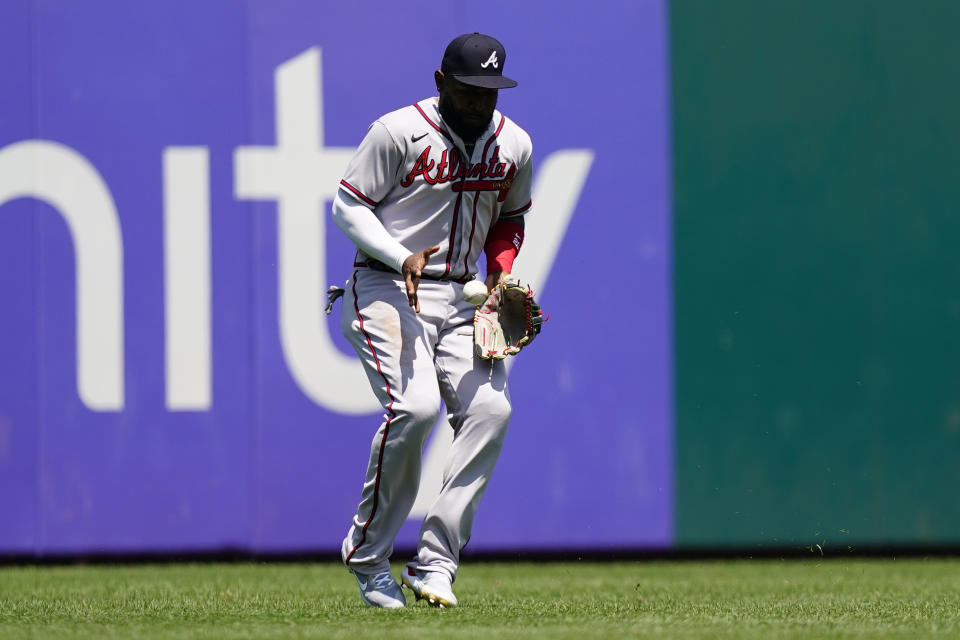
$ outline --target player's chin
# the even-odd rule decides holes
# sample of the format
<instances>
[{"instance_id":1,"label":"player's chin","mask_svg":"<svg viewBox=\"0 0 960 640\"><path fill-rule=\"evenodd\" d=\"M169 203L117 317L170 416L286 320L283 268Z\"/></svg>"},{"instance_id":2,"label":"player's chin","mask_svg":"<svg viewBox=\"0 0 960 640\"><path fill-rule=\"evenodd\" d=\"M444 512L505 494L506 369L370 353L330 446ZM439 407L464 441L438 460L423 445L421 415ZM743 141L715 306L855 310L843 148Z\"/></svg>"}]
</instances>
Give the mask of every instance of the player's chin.
<instances>
[{"instance_id":1,"label":"player's chin","mask_svg":"<svg viewBox=\"0 0 960 640\"><path fill-rule=\"evenodd\" d=\"M479 112L473 111L473 112L460 113L460 118L463 123L464 124L472 128L484 128L492 121L493 112Z\"/></svg>"},{"instance_id":2,"label":"player's chin","mask_svg":"<svg viewBox=\"0 0 960 640\"><path fill-rule=\"evenodd\" d=\"M483 134L486 129L490 119L484 120L481 117L476 119L463 119L463 127L470 137L476 138Z\"/></svg>"},{"instance_id":3,"label":"player's chin","mask_svg":"<svg viewBox=\"0 0 960 640\"><path fill-rule=\"evenodd\" d=\"M477 116L476 121L477 126L485 128L490 124L493 118L493 113L492 112Z\"/></svg>"}]
</instances>

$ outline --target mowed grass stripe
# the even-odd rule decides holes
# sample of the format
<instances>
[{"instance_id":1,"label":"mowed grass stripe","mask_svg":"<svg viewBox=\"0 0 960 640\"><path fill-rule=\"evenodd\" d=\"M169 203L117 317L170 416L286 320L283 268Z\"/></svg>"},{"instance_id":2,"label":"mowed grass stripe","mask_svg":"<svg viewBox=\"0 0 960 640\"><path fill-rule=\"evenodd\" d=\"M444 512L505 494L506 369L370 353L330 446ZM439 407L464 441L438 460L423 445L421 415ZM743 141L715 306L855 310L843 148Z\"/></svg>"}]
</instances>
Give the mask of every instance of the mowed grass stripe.
<instances>
[{"instance_id":1,"label":"mowed grass stripe","mask_svg":"<svg viewBox=\"0 0 960 640\"><path fill-rule=\"evenodd\" d=\"M522 563L466 563L455 585L461 608L439 611L421 602L400 611L369 610L360 604L354 579L339 564L186 564L0 567L0 638L416 638L607 638L611 637L718 638L941 638L960 636L960 559L898 560L797 560Z\"/></svg>"}]
</instances>

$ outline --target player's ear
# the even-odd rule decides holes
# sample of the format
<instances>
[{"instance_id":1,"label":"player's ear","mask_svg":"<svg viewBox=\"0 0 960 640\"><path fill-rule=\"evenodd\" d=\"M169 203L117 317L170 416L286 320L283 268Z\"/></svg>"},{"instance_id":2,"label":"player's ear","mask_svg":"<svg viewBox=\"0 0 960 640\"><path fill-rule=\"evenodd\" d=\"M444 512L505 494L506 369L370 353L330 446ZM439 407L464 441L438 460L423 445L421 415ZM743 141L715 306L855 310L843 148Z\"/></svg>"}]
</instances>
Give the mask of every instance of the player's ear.
<instances>
[{"instance_id":1,"label":"player's ear","mask_svg":"<svg viewBox=\"0 0 960 640\"><path fill-rule=\"evenodd\" d=\"M436 69L434 76L436 87L438 92L443 92L444 86L445 77L442 71Z\"/></svg>"}]
</instances>

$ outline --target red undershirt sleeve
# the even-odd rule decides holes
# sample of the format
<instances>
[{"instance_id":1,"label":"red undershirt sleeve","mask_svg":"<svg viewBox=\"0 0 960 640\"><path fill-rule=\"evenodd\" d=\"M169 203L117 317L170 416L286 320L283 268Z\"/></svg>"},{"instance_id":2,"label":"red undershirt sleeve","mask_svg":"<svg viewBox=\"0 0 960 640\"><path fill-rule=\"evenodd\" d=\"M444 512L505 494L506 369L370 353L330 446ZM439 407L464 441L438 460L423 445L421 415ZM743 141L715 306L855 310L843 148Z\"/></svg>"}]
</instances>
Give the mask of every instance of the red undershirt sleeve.
<instances>
[{"instance_id":1,"label":"red undershirt sleeve","mask_svg":"<svg viewBox=\"0 0 960 640\"><path fill-rule=\"evenodd\" d=\"M519 252L524 236L524 227L520 223L509 220L500 220L490 229L484 248L487 264L487 273L502 272L510 272L514 261Z\"/></svg>"}]
</instances>

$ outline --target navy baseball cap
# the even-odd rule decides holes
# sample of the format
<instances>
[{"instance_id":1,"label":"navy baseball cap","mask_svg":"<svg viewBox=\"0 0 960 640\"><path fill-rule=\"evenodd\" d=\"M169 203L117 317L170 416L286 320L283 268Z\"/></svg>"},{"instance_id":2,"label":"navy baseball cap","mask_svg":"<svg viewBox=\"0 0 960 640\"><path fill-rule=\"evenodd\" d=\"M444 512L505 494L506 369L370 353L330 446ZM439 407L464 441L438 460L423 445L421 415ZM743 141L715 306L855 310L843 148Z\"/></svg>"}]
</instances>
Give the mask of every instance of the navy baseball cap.
<instances>
[{"instance_id":1,"label":"navy baseball cap","mask_svg":"<svg viewBox=\"0 0 960 640\"><path fill-rule=\"evenodd\" d=\"M475 32L471 34L464 34L454 39L446 48L440 70L446 75L451 76L465 84L479 87L496 89L516 87L517 82L502 75L506 56L504 46L495 38Z\"/></svg>"}]
</instances>

